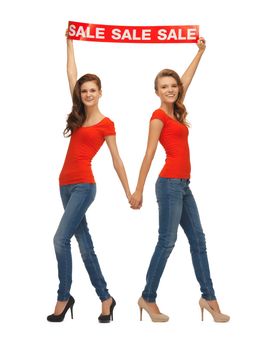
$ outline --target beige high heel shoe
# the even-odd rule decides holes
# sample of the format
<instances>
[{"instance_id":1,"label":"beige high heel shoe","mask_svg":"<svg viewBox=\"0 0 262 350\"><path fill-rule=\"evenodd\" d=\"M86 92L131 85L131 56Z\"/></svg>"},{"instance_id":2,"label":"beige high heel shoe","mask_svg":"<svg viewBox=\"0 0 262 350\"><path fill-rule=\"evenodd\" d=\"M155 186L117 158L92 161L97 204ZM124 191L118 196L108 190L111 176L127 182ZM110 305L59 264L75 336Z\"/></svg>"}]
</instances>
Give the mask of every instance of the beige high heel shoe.
<instances>
[{"instance_id":1,"label":"beige high heel shoe","mask_svg":"<svg viewBox=\"0 0 262 350\"><path fill-rule=\"evenodd\" d=\"M169 318L167 315L160 313L152 313L144 299L141 296L138 301L138 303L140 310L140 321L142 321L142 313L143 309L147 312L150 317L153 323L154 322L166 322L170 319Z\"/></svg>"},{"instance_id":2,"label":"beige high heel shoe","mask_svg":"<svg viewBox=\"0 0 262 350\"><path fill-rule=\"evenodd\" d=\"M201 319L203 322L204 316L204 309L206 309L212 316L215 322L227 322L231 319L230 318L229 316L218 312L213 310L206 300L202 298L200 298L199 303L201 310Z\"/></svg>"}]
</instances>

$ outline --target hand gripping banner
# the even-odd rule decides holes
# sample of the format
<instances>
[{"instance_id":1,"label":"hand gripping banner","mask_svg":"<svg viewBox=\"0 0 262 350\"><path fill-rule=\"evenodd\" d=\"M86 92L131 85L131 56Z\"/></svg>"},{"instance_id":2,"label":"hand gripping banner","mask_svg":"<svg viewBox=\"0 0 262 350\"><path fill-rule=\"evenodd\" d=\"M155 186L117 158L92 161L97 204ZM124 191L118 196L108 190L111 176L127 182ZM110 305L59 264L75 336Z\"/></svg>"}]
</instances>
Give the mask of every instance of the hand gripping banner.
<instances>
[{"instance_id":1,"label":"hand gripping banner","mask_svg":"<svg viewBox=\"0 0 262 350\"><path fill-rule=\"evenodd\" d=\"M99 42L133 43L196 43L199 38L199 25L163 26L128 26L108 25L84 23L69 21L68 28L68 38L72 40L94 41Z\"/></svg>"}]
</instances>

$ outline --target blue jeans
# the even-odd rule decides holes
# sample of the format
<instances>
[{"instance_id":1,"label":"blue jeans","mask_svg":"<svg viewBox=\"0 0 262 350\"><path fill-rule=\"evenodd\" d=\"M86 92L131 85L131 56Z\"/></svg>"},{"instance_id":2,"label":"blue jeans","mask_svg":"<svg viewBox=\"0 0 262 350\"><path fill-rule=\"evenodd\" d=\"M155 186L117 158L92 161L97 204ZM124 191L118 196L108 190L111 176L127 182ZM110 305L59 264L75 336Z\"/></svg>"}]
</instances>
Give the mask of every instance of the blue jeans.
<instances>
[{"instance_id":1,"label":"blue jeans","mask_svg":"<svg viewBox=\"0 0 262 350\"><path fill-rule=\"evenodd\" d=\"M65 210L54 238L54 244L58 267L59 286L57 299L60 301L65 301L69 299L72 280L72 261L70 240L74 234L78 242L81 255L83 261L90 278L92 284L95 288L97 294L102 302L111 296L108 292L106 283L101 271L97 257L94 251L94 248L87 224L85 214L88 208L94 200L96 193L96 184L82 183L84 184L76 184L61 186L60 191L62 201Z\"/></svg>"},{"instance_id":2,"label":"blue jeans","mask_svg":"<svg viewBox=\"0 0 262 350\"><path fill-rule=\"evenodd\" d=\"M200 289L202 293L202 297L208 300L212 300L216 299L210 274L206 248L205 236L202 229L196 203L189 187L190 180L170 178L163 178L159 177L156 183L156 193L159 210L159 235L157 244L149 266L146 278L146 285L142 295L145 300L149 302L155 302L157 289L168 258L174 247L177 237L177 230L180 223L188 239L190 246L190 250L194 269L196 277L200 285Z\"/></svg>"}]
</instances>

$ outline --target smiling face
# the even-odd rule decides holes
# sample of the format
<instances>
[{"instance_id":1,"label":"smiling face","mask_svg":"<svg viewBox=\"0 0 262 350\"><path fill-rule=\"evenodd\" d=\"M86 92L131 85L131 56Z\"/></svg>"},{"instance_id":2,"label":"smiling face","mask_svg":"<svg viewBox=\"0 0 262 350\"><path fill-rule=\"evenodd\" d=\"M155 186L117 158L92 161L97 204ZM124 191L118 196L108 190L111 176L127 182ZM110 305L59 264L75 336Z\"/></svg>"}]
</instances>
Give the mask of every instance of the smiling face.
<instances>
[{"instance_id":1,"label":"smiling face","mask_svg":"<svg viewBox=\"0 0 262 350\"><path fill-rule=\"evenodd\" d=\"M88 81L83 83L80 88L81 100L85 107L92 107L98 105L99 99L101 97L102 93L97 84L96 81L92 80L93 81Z\"/></svg>"},{"instance_id":2,"label":"smiling face","mask_svg":"<svg viewBox=\"0 0 262 350\"><path fill-rule=\"evenodd\" d=\"M179 87L177 82L175 78L171 76L166 76L162 77L157 78L157 84L156 93L159 97L161 99L161 103L168 104L174 104L176 101L179 95Z\"/></svg>"}]
</instances>

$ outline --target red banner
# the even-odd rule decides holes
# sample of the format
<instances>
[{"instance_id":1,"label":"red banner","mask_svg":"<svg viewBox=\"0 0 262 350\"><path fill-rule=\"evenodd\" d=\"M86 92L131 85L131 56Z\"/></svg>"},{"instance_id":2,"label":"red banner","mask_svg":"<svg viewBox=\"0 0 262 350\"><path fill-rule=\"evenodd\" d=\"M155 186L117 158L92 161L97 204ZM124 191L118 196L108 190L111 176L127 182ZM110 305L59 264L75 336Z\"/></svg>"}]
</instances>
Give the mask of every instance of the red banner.
<instances>
[{"instance_id":1,"label":"red banner","mask_svg":"<svg viewBox=\"0 0 262 350\"><path fill-rule=\"evenodd\" d=\"M131 43L196 43L199 38L199 25L165 26L129 26L107 25L84 23L69 21L68 28L68 38L74 40L78 40L102 42Z\"/></svg>"}]
</instances>

